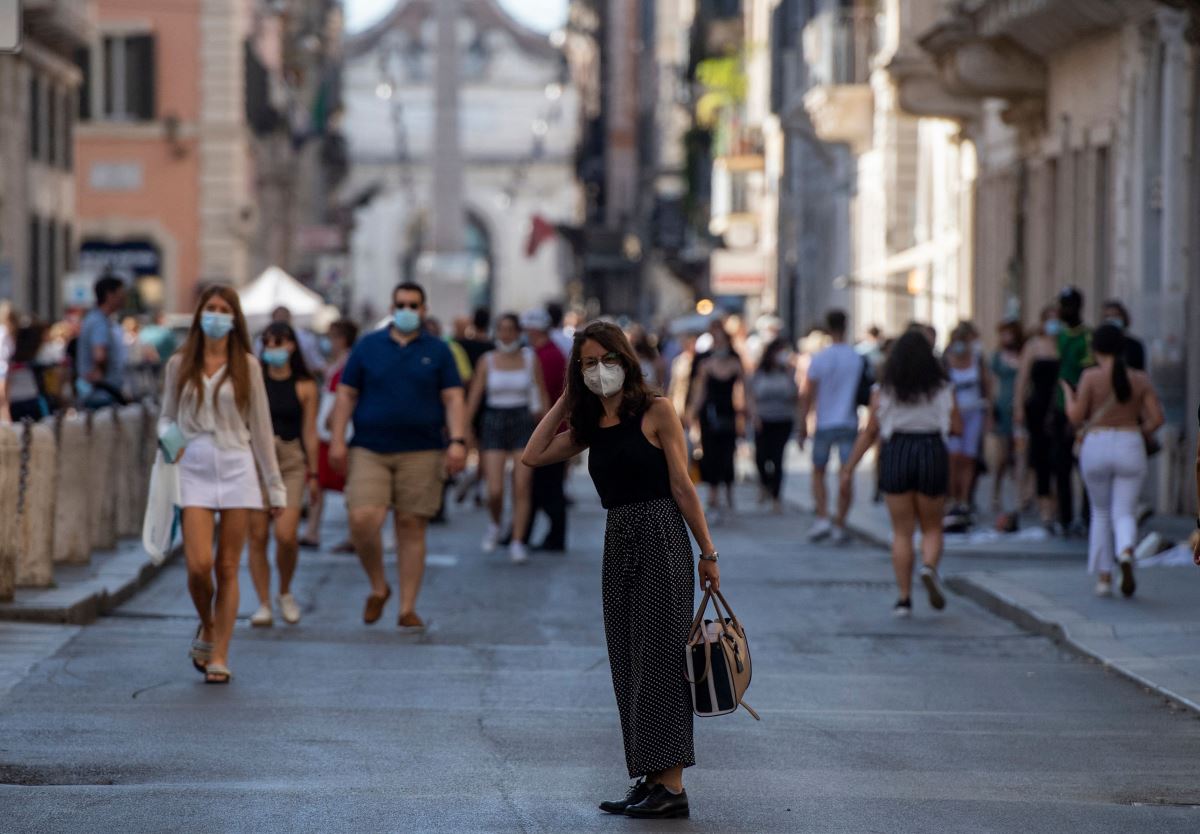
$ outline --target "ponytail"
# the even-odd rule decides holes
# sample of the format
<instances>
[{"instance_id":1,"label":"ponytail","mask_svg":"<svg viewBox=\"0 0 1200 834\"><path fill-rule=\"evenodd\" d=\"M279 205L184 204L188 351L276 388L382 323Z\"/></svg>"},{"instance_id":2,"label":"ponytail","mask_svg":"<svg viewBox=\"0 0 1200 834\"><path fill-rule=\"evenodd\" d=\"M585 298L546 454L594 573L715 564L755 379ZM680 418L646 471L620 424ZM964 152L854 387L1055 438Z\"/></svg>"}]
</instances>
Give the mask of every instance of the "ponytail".
<instances>
[{"instance_id":1,"label":"ponytail","mask_svg":"<svg viewBox=\"0 0 1200 834\"><path fill-rule=\"evenodd\" d=\"M1118 402L1125 403L1129 402L1132 396L1132 389L1124 357L1116 354L1113 359L1111 378L1112 387Z\"/></svg>"}]
</instances>

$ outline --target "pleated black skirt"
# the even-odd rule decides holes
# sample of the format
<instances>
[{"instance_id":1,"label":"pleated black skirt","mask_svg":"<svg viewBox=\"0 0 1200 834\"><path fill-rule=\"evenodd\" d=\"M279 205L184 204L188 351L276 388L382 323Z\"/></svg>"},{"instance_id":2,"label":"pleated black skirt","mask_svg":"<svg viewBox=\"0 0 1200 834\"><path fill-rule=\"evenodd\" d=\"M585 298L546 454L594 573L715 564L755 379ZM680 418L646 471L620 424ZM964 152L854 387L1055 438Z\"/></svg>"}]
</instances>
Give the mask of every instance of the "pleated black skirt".
<instances>
[{"instance_id":1,"label":"pleated black skirt","mask_svg":"<svg viewBox=\"0 0 1200 834\"><path fill-rule=\"evenodd\" d=\"M691 695L684 676L685 647L694 611L694 557L682 517L674 500L667 498L615 507L608 511L602 577L603 611L606 639L629 776L635 778L677 766L689 767L695 763Z\"/></svg>"},{"instance_id":2,"label":"pleated black skirt","mask_svg":"<svg viewBox=\"0 0 1200 834\"><path fill-rule=\"evenodd\" d=\"M879 463L879 478L880 490L887 494L901 494L914 491L932 497L944 496L948 491L949 472L947 448L941 435L937 433L927 434L896 433L883 443Z\"/></svg>"}]
</instances>

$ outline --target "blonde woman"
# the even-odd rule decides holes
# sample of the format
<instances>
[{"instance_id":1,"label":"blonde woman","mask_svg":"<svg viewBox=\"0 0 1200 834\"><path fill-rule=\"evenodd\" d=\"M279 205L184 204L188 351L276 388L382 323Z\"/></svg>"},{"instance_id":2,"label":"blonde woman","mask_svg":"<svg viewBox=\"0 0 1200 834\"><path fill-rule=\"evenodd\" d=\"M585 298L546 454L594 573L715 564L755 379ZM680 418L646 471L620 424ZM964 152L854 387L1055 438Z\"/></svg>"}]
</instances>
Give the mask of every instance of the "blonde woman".
<instances>
[{"instance_id":1,"label":"blonde woman","mask_svg":"<svg viewBox=\"0 0 1200 834\"><path fill-rule=\"evenodd\" d=\"M239 602L238 571L252 511L265 509L259 477L267 488L270 515L277 518L288 499L277 461L271 419L261 365L251 352L251 344L237 295L230 287L212 286L202 293L184 347L167 363L159 434L183 446L174 459L179 465L183 542L188 574L188 588L201 622L188 656L210 684L227 684L231 679L228 654Z\"/></svg>"}]
</instances>

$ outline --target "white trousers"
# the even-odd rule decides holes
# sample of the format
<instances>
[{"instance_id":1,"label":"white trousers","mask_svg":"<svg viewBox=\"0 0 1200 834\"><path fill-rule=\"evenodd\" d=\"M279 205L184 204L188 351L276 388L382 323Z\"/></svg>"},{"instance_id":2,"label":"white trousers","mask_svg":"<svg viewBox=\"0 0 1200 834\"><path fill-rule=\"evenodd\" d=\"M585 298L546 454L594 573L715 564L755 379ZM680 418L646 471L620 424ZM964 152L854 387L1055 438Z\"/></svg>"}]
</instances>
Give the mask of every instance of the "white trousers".
<instances>
[{"instance_id":1,"label":"white trousers","mask_svg":"<svg viewBox=\"0 0 1200 834\"><path fill-rule=\"evenodd\" d=\"M1140 431L1135 429L1121 430L1098 429L1088 433L1083 442L1080 457L1080 469L1091 503L1089 538L1089 572L1094 573L1111 573L1114 566L1114 555L1134 548L1137 531L1136 506L1147 468L1144 442Z\"/></svg>"}]
</instances>

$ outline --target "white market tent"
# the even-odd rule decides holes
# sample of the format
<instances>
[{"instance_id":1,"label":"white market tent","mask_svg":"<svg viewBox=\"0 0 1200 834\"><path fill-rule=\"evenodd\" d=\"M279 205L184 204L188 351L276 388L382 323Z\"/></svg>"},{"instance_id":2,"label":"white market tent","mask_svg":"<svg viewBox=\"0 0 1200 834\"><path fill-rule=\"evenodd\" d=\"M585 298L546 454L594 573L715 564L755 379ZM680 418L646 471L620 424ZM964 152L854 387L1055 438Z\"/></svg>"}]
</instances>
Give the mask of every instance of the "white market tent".
<instances>
[{"instance_id":1,"label":"white market tent","mask_svg":"<svg viewBox=\"0 0 1200 834\"><path fill-rule=\"evenodd\" d=\"M302 327L311 328L323 318L322 314L327 306L322 296L302 284L278 266L271 266L252 281L237 291L250 331L257 332L268 324L273 310L280 306L285 306L291 311L293 324Z\"/></svg>"}]
</instances>

